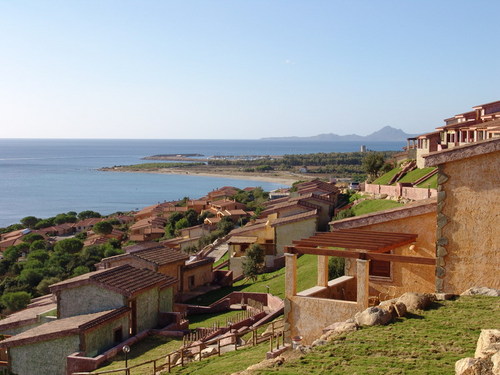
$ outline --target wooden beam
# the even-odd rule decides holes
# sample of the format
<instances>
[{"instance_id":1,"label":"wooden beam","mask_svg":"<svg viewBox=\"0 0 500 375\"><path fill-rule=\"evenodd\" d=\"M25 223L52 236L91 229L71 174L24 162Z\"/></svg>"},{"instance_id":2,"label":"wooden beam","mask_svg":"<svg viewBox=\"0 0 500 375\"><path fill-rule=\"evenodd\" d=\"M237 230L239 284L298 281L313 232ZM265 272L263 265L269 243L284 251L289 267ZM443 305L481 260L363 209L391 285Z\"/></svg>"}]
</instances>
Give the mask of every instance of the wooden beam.
<instances>
[{"instance_id":1,"label":"wooden beam","mask_svg":"<svg viewBox=\"0 0 500 375\"><path fill-rule=\"evenodd\" d=\"M349 258L363 259L365 254L364 252L343 250L336 250L313 247L297 246L289 247L289 251L296 254L305 254L333 256Z\"/></svg>"},{"instance_id":2,"label":"wooden beam","mask_svg":"<svg viewBox=\"0 0 500 375\"><path fill-rule=\"evenodd\" d=\"M427 265L436 265L436 259L434 258L419 257L399 255L390 254L370 253L366 253L366 259L373 260L377 260L393 262L404 263L420 264Z\"/></svg>"}]
</instances>

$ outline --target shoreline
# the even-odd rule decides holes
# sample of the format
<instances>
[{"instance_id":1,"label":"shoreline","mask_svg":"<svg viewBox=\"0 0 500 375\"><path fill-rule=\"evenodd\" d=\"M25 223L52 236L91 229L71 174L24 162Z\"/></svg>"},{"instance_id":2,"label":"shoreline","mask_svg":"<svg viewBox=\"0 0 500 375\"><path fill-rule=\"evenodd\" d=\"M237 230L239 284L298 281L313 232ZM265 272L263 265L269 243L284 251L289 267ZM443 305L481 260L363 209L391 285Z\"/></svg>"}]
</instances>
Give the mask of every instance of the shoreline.
<instances>
[{"instance_id":1,"label":"shoreline","mask_svg":"<svg viewBox=\"0 0 500 375\"><path fill-rule=\"evenodd\" d=\"M133 173L165 174L182 175L205 177L230 178L241 180L249 180L267 182L282 184L290 187L294 182L305 179L312 179L308 176L295 176L295 174L286 174L271 176L251 174L245 174L243 171L238 173L218 171L211 172L207 171L185 170L180 169L146 170L133 170L110 168L100 168L99 171L110 172Z\"/></svg>"}]
</instances>

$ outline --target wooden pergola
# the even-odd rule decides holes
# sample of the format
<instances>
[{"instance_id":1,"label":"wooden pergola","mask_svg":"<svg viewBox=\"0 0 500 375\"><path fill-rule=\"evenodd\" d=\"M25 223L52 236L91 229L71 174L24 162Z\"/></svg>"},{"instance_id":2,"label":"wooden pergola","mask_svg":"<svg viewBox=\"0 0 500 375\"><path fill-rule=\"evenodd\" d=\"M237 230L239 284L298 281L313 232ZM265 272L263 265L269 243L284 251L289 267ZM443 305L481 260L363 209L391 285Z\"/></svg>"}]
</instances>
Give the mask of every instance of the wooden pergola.
<instances>
[{"instance_id":1,"label":"wooden pergola","mask_svg":"<svg viewBox=\"0 0 500 375\"><path fill-rule=\"evenodd\" d=\"M388 252L396 248L414 243L418 235L416 234L370 231L355 229L346 229L323 233L317 233L311 237L301 240L293 241L293 246L288 246L286 252L292 254L309 254L325 256L333 256L366 260L374 260L431 265L436 265L436 258L431 258L388 254Z\"/></svg>"}]
</instances>

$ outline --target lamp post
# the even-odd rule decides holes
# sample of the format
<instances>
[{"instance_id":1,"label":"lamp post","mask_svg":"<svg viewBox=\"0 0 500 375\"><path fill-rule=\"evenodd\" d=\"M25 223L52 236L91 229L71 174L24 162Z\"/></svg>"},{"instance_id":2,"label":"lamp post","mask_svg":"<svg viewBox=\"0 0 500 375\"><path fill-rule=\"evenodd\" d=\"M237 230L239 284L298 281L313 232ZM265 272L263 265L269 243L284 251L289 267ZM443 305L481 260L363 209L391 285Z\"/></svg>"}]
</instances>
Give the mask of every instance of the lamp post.
<instances>
[{"instance_id":1,"label":"lamp post","mask_svg":"<svg viewBox=\"0 0 500 375\"><path fill-rule=\"evenodd\" d=\"M122 349L122 350L125 355L125 367L128 368L128 354L130 351L130 347L128 345L124 345Z\"/></svg>"}]
</instances>

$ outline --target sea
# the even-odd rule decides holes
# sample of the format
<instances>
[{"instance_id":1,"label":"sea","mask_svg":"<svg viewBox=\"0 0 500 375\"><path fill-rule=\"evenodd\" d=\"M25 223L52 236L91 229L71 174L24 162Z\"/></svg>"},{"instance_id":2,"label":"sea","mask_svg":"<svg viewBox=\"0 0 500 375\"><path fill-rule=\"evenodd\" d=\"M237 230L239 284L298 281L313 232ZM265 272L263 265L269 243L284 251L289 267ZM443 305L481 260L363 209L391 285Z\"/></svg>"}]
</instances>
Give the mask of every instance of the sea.
<instances>
[{"instance_id":1,"label":"sea","mask_svg":"<svg viewBox=\"0 0 500 375\"><path fill-rule=\"evenodd\" d=\"M93 210L105 215L120 211L136 210L161 202L181 199L186 196L195 199L223 186L234 186L239 188L259 186L268 191L285 186L279 183L221 177L163 174L110 172L99 171L98 168L143 163L143 157L159 154L200 154L206 156L303 154L322 152L348 152L360 150L361 142L348 142L260 140L171 140L151 139L147 140L103 139L0 139L0 228L17 223L22 217L31 216L45 218L72 211ZM401 150L405 142L363 142L369 150L381 151L388 150Z\"/></svg>"}]
</instances>

